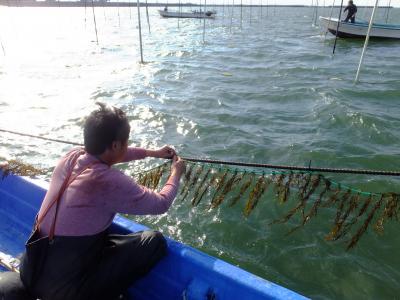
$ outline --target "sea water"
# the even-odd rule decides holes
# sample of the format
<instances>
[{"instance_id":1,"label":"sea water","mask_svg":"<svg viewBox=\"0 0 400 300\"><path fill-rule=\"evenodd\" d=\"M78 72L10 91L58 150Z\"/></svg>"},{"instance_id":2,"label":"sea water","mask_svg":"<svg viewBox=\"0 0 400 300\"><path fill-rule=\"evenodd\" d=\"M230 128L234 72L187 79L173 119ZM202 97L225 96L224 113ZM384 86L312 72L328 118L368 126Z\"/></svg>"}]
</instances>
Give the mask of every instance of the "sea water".
<instances>
[{"instance_id":1,"label":"sea water","mask_svg":"<svg viewBox=\"0 0 400 300\"><path fill-rule=\"evenodd\" d=\"M149 8L150 33L144 7L142 13L143 54L145 63L140 65L137 8L95 8L98 37L97 45L92 8L12 8L0 7L0 128L82 143L82 127L85 117L99 101L122 108L128 114L132 130L130 142L137 146L155 148L167 144L173 145L181 155L252 162L338 167L399 170L400 124L400 41L370 41L358 85L353 83L364 40L338 40L336 52L332 57L334 37L313 20L314 8L253 7L244 9L219 6L216 20L181 20L160 18L156 8ZM264 197L248 219L243 217L240 206L230 209L223 205L209 212L205 207L191 208L189 203L175 203L167 214L160 216L133 218L175 239L230 262L264 278L315 299L395 299L400 289L400 270L398 222L388 223L382 236L370 231L360 241L356 249L345 252L345 243L324 241L335 212L326 211L327 218L316 218L303 228L288 236L291 225L267 226L271 221L288 210L275 200ZM0 156L17 158L50 169L71 146L0 133ZM337 181L373 192L400 192L399 183L395 178L354 175L328 175ZM122 168L137 172L160 162L147 159ZM388 22L399 20L400 9L391 9ZM372 9L359 9L358 18L368 19ZM379 9L377 16L378 21L386 21L386 9ZM319 8L318 15L330 16L330 8Z\"/></svg>"}]
</instances>

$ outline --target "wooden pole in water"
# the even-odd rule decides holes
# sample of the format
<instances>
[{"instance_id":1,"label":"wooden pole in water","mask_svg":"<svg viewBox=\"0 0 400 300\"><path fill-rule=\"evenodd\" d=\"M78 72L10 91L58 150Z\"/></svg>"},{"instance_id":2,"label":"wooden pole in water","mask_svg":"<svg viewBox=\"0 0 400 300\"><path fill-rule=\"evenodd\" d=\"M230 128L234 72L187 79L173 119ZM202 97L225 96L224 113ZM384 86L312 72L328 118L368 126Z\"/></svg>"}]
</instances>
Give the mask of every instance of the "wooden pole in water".
<instances>
[{"instance_id":1,"label":"wooden pole in water","mask_svg":"<svg viewBox=\"0 0 400 300\"><path fill-rule=\"evenodd\" d=\"M389 16L391 5L391 0L389 0L388 6L387 9L386 19L386 23L388 23Z\"/></svg>"},{"instance_id":2,"label":"wooden pole in water","mask_svg":"<svg viewBox=\"0 0 400 300\"><path fill-rule=\"evenodd\" d=\"M326 40L326 38L328 31L331 21L333 13L334 6L335 4L335 0L333 0L333 3L331 9L328 23L326 29L325 33L324 40Z\"/></svg>"},{"instance_id":3,"label":"wooden pole in water","mask_svg":"<svg viewBox=\"0 0 400 300\"><path fill-rule=\"evenodd\" d=\"M118 5L117 9L117 13L118 17L119 27L121 27L120 20L120 8Z\"/></svg>"},{"instance_id":4,"label":"wooden pole in water","mask_svg":"<svg viewBox=\"0 0 400 300\"><path fill-rule=\"evenodd\" d=\"M97 45L99 45L98 38L97 26L96 21L95 12L94 5L94 1L92 0L92 10L94 23L95 31Z\"/></svg>"},{"instance_id":5,"label":"wooden pole in water","mask_svg":"<svg viewBox=\"0 0 400 300\"><path fill-rule=\"evenodd\" d=\"M203 43L205 43L205 37L206 21L206 10L207 4L206 0L204 0L204 10L203 14L204 12L203 23Z\"/></svg>"},{"instance_id":6,"label":"wooden pole in water","mask_svg":"<svg viewBox=\"0 0 400 300\"><path fill-rule=\"evenodd\" d=\"M138 18L138 25L139 35L140 49L141 63L144 63L143 56L142 38L141 24L140 9L140 4L139 0L137 0L137 4Z\"/></svg>"},{"instance_id":7,"label":"wooden pole in water","mask_svg":"<svg viewBox=\"0 0 400 300\"><path fill-rule=\"evenodd\" d=\"M86 28L86 24L87 10L87 0L85 0L84 3L84 18L85 30Z\"/></svg>"},{"instance_id":8,"label":"wooden pole in water","mask_svg":"<svg viewBox=\"0 0 400 300\"><path fill-rule=\"evenodd\" d=\"M244 0L241 0L240 5L240 29L242 29L242 25L243 21L242 22L243 18L243 5L242 1Z\"/></svg>"},{"instance_id":9,"label":"wooden pole in water","mask_svg":"<svg viewBox=\"0 0 400 300\"><path fill-rule=\"evenodd\" d=\"M249 22L251 25L252 21L252 0L250 0L249 16Z\"/></svg>"},{"instance_id":10,"label":"wooden pole in water","mask_svg":"<svg viewBox=\"0 0 400 300\"><path fill-rule=\"evenodd\" d=\"M233 17L234 2L234 0L232 0L231 16L230 27L230 34L232 31Z\"/></svg>"},{"instance_id":11,"label":"wooden pole in water","mask_svg":"<svg viewBox=\"0 0 400 300\"><path fill-rule=\"evenodd\" d=\"M0 38L0 43L2 50L4 56L6 56L6 54L5 50L4 45L1 39Z\"/></svg>"},{"instance_id":12,"label":"wooden pole in water","mask_svg":"<svg viewBox=\"0 0 400 300\"><path fill-rule=\"evenodd\" d=\"M315 13L314 22L314 26L316 26L318 14L319 1L317 0L316 0Z\"/></svg>"},{"instance_id":13,"label":"wooden pole in water","mask_svg":"<svg viewBox=\"0 0 400 300\"><path fill-rule=\"evenodd\" d=\"M148 27L149 33L151 33L150 23L149 18L148 5L148 1L146 0L146 16Z\"/></svg>"},{"instance_id":14,"label":"wooden pole in water","mask_svg":"<svg viewBox=\"0 0 400 300\"><path fill-rule=\"evenodd\" d=\"M372 13L370 20L368 29L367 34L362 52L360 59L359 64L356 75L355 79L355 83L357 83L358 82L361 68L365 53L368 45L370 34L372 27L375 14L378 4L379 0L376 0Z\"/></svg>"},{"instance_id":15,"label":"wooden pole in water","mask_svg":"<svg viewBox=\"0 0 400 300\"><path fill-rule=\"evenodd\" d=\"M337 42L339 26L341 21L341 15L343 7L343 0L341 0L341 4L339 14L338 21L336 29L335 42L334 40L333 53L332 53L334 56L336 47Z\"/></svg>"}]
</instances>

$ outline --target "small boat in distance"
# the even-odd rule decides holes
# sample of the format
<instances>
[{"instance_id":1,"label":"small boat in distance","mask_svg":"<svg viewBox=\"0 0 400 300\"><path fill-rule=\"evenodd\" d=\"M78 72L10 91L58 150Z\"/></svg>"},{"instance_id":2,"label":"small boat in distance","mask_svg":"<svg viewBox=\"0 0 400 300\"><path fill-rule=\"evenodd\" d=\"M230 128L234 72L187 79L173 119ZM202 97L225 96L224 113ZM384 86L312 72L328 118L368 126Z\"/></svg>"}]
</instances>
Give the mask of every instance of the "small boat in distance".
<instances>
[{"instance_id":1,"label":"small boat in distance","mask_svg":"<svg viewBox=\"0 0 400 300\"><path fill-rule=\"evenodd\" d=\"M354 38L365 38L367 34L368 28L369 23L364 21L357 21L354 23L340 21L339 26L337 37ZM370 34L370 38L393 39L400 39L400 25L390 24L383 24L373 23ZM334 35L336 35L336 32L338 24L338 18L333 18L319 17L320 21L326 29Z\"/></svg>"},{"instance_id":2,"label":"small boat in distance","mask_svg":"<svg viewBox=\"0 0 400 300\"><path fill-rule=\"evenodd\" d=\"M207 12L201 11L202 10L198 11L195 10L191 12L170 11L167 10L169 9L164 8L164 10L158 10L161 16L167 18L191 18L210 19L214 19L216 14L216 11L205 11Z\"/></svg>"}]
</instances>

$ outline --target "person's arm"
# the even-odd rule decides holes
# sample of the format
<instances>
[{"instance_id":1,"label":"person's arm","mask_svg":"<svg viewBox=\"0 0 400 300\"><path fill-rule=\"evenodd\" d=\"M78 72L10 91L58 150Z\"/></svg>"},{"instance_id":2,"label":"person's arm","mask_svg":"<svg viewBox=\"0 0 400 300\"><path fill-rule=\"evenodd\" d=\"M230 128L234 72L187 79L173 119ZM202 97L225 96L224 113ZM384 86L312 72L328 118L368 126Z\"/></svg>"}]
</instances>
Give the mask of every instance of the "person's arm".
<instances>
[{"instance_id":1,"label":"person's arm","mask_svg":"<svg viewBox=\"0 0 400 300\"><path fill-rule=\"evenodd\" d=\"M345 12L349 9L348 5L344 10L343 12Z\"/></svg>"},{"instance_id":2,"label":"person's arm","mask_svg":"<svg viewBox=\"0 0 400 300\"><path fill-rule=\"evenodd\" d=\"M108 182L112 187L103 197L105 202L104 206L113 213L122 213L139 215L152 214L161 214L166 212L171 205L178 191L180 178L184 172L185 167L183 161L179 158L175 156L172 164L170 177L160 192L157 192L137 184L133 179L116 170L111 170L108 180Z\"/></svg>"},{"instance_id":3,"label":"person's arm","mask_svg":"<svg viewBox=\"0 0 400 300\"><path fill-rule=\"evenodd\" d=\"M143 159L147 157L162 158L169 159L173 157L176 153L174 149L168 146L164 146L164 147L154 150L141 148L139 147L128 147L127 153L126 153L124 158L123 158L122 162L128 162L134 160L138 160Z\"/></svg>"}]
</instances>

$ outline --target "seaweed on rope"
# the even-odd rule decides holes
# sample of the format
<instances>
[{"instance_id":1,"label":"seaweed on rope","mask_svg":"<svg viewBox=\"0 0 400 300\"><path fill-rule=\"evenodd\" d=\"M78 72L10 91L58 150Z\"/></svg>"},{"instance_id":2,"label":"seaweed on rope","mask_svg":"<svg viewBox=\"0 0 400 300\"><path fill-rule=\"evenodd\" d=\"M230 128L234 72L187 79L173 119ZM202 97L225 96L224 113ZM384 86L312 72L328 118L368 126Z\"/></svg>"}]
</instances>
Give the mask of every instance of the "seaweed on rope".
<instances>
[{"instance_id":1,"label":"seaweed on rope","mask_svg":"<svg viewBox=\"0 0 400 300\"><path fill-rule=\"evenodd\" d=\"M320 210L334 210L331 227L324 238L328 241L345 241L348 250L354 247L371 225L379 233L383 233L385 222L398 219L397 214L400 209L399 201L400 195L396 193L374 193L366 192L340 184L328 178L324 175L311 171L274 171L260 170L256 168L240 168L209 163L198 163L186 161L187 167L182 182L181 190L177 197L182 202L188 199L193 207L198 206L207 194L208 203L204 204L207 209L215 209L222 206L227 207L242 206L244 217L248 218L260 201L265 201L266 195L272 195L280 205L288 207L287 212L277 219L272 221L268 225L299 222L288 231L288 235L303 227L311 220L318 217ZM165 164L135 175L139 183L154 189L159 188L166 182L169 171L169 164ZM157 178L158 185L149 185L145 178Z\"/></svg>"},{"instance_id":2,"label":"seaweed on rope","mask_svg":"<svg viewBox=\"0 0 400 300\"><path fill-rule=\"evenodd\" d=\"M2 172L1 177L2 180L10 174L16 174L14 175L33 177L39 175L43 175L47 173L47 171L42 169L37 168L29 164L27 164L21 161L13 159L9 160L6 160L0 157L0 171ZM3 161L6 164L2 164Z\"/></svg>"},{"instance_id":3,"label":"seaweed on rope","mask_svg":"<svg viewBox=\"0 0 400 300\"><path fill-rule=\"evenodd\" d=\"M400 194L392 192L382 193L372 193L359 190L334 181L316 171L296 170L288 170L280 171L256 167L241 167L202 162L196 162L186 161L186 171L182 178L181 189L176 199L181 202L189 202L194 207L199 206L202 201L205 209L215 209L223 206L228 208L240 206L244 217L248 218L261 201L268 201L268 198L275 198L280 205L288 208L279 218L271 221L269 225L288 223L292 228L288 231L288 235L302 228L313 219L319 216L321 210L328 210L332 216L330 228L324 237L328 241L345 241L347 250L355 247L360 239L371 227L379 234L383 233L385 224L389 221L398 220ZM170 162L166 162L148 170L131 175L142 185L153 190L161 188L167 180L170 173ZM6 165L0 165L0 170L3 178L11 173L24 176L35 176L45 174L49 171L43 170L17 160L8 160Z\"/></svg>"}]
</instances>

